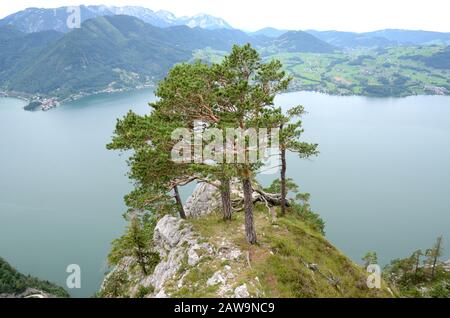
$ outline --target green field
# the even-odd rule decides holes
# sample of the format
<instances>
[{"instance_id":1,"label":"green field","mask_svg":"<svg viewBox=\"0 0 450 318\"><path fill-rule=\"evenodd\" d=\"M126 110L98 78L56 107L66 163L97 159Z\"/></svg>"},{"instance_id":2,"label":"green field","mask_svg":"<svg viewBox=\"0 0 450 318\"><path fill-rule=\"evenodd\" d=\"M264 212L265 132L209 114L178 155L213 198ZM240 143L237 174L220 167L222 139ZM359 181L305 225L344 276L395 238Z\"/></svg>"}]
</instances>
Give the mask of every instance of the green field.
<instances>
[{"instance_id":1,"label":"green field","mask_svg":"<svg viewBox=\"0 0 450 318\"><path fill-rule=\"evenodd\" d=\"M362 49L330 54L304 53L279 53L274 50L265 49L260 51L264 59L279 59L294 79L290 89L294 91L302 90L323 92L329 94L343 95L392 96L400 97L420 94L445 95L450 95L450 72L449 65L437 68L430 66L434 60L432 59L436 54L445 50L445 46L398 46L386 49ZM207 49L194 52L194 59L199 59L211 62L216 62L224 56L225 52Z\"/></svg>"}]
</instances>

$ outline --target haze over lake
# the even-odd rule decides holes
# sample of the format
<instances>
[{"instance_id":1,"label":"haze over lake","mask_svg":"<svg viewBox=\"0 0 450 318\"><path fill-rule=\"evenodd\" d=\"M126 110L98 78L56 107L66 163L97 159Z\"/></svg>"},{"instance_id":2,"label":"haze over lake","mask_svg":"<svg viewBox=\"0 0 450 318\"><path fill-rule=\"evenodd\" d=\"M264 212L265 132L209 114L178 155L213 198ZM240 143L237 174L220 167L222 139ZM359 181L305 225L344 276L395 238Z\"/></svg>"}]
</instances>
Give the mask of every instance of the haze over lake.
<instances>
[{"instance_id":1,"label":"haze over lake","mask_svg":"<svg viewBox=\"0 0 450 318\"><path fill-rule=\"evenodd\" d=\"M334 244L357 262L369 250L377 251L382 264L394 258L403 257L418 249L430 247L438 235L445 235L446 257L450 257L450 206L448 202L450 183L450 97L434 96L420 96L398 99L392 98L340 97L302 92L282 95L276 101L285 107L303 104L309 113L304 119L306 141L320 143L320 157L307 161L301 161L290 155L288 175L301 185L301 191L312 193L312 208L325 219L327 236ZM106 270L105 264L111 241L123 233L125 223L121 216L126 210L122 197L132 189L126 174L126 157L106 150L105 145L110 141L117 117L121 117L130 109L142 114L149 111L148 102L154 99L151 89L137 92L89 97L60 107L49 112L26 112L22 110L25 102L8 98L0 98L0 255L21 271L65 286L66 268L69 264L79 264L82 269L82 289L70 291L73 296L91 296L98 290ZM261 180L266 183L277 176L262 176Z\"/></svg>"}]
</instances>

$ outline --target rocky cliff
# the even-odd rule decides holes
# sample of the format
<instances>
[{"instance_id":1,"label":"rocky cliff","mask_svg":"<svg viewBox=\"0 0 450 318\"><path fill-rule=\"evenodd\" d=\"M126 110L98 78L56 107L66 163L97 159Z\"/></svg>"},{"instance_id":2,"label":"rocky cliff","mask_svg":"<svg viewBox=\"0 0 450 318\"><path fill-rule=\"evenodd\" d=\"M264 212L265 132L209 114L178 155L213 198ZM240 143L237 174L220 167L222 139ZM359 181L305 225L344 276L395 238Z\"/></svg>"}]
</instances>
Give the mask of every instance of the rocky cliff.
<instances>
[{"instance_id":1,"label":"rocky cliff","mask_svg":"<svg viewBox=\"0 0 450 318\"><path fill-rule=\"evenodd\" d=\"M275 220L264 204L255 206L255 221L260 242L252 247L245 242L243 213L235 213L231 222L223 222L219 214L220 200L216 188L207 184L200 184L186 203L186 210L189 217L186 221L170 215L165 216L158 221L153 234L154 250L160 255L160 260L150 275L143 275L134 257L125 257L105 279L100 295L107 297L110 290L119 291L119 297L144 297L151 298L174 297L234 297L238 298L257 297L389 297L393 295L384 286L380 289L369 289L366 283L368 274L342 254L321 235L315 231L300 217L292 215Z\"/></svg>"}]
</instances>

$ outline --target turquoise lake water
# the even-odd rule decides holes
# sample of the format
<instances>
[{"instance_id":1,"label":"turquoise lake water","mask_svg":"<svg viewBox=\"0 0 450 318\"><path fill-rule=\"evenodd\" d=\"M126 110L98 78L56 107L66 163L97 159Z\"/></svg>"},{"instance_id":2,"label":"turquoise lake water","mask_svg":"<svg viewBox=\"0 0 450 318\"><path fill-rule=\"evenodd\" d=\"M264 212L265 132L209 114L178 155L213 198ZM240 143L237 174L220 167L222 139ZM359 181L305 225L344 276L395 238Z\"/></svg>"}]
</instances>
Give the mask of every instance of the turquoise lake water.
<instances>
[{"instance_id":1,"label":"turquoise lake water","mask_svg":"<svg viewBox=\"0 0 450 318\"><path fill-rule=\"evenodd\" d=\"M290 154L288 173L300 185L303 191L311 193L312 208L325 218L327 237L339 248L357 262L369 250L377 251L382 264L396 257L404 257L414 250L431 246L438 235L445 235L446 257L450 258L450 97L432 96L419 96L399 99L393 98L338 97L312 93L300 92L282 95L276 100L280 105L289 106L303 104L309 113L304 119L305 139L320 144L321 156L302 162ZM22 110L25 102L8 98L0 98L0 255L21 271L65 286L66 268L69 264L79 264L82 270L82 289L69 291L75 297L85 297L93 295L99 287L106 269L106 257L112 240L122 235L125 224L121 216L126 209L121 198L132 188L126 176L126 158L104 148L112 136L116 119L131 109L139 113L148 113L147 103L154 99L151 89L136 92L89 97L46 112L26 112ZM262 176L261 180L267 184L274 176Z\"/></svg>"}]
</instances>

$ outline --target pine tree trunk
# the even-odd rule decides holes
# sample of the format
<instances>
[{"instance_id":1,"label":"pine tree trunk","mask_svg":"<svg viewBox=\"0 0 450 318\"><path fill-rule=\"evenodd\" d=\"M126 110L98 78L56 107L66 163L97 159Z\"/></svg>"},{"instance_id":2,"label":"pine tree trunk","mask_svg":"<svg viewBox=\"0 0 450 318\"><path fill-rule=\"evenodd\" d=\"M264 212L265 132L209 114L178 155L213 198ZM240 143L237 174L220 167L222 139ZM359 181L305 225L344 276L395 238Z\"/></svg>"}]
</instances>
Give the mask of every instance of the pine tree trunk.
<instances>
[{"instance_id":1,"label":"pine tree trunk","mask_svg":"<svg viewBox=\"0 0 450 318\"><path fill-rule=\"evenodd\" d=\"M146 276L148 275L146 266L145 257L144 253L142 252L141 248L138 248L137 253L138 262L141 269L144 275Z\"/></svg>"},{"instance_id":2,"label":"pine tree trunk","mask_svg":"<svg viewBox=\"0 0 450 318\"><path fill-rule=\"evenodd\" d=\"M179 212L180 216L182 219L186 219L186 216L183 205L179 192L178 186L175 186L174 189L175 197Z\"/></svg>"},{"instance_id":3,"label":"pine tree trunk","mask_svg":"<svg viewBox=\"0 0 450 318\"><path fill-rule=\"evenodd\" d=\"M286 159L286 150L284 146L282 146L281 153L281 204L281 214L283 217L286 213L286 199L287 195L286 184L286 172L287 168Z\"/></svg>"},{"instance_id":4,"label":"pine tree trunk","mask_svg":"<svg viewBox=\"0 0 450 318\"><path fill-rule=\"evenodd\" d=\"M223 211L223 217L225 221L231 220L232 218L231 194L230 180L225 178L221 180L221 189L220 189L222 201Z\"/></svg>"},{"instance_id":5,"label":"pine tree trunk","mask_svg":"<svg viewBox=\"0 0 450 318\"><path fill-rule=\"evenodd\" d=\"M420 264L420 256L417 256L417 258L415 268L415 275L413 275L417 278L419 268Z\"/></svg>"},{"instance_id":6,"label":"pine tree trunk","mask_svg":"<svg viewBox=\"0 0 450 318\"><path fill-rule=\"evenodd\" d=\"M246 235L248 243L253 244L257 244L257 238L255 229L254 225L253 206L252 192L253 192L250 179L248 176L243 181L244 200L245 216L245 223Z\"/></svg>"},{"instance_id":7,"label":"pine tree trunk","mask_svg":"<svg viewBox=\"0 0 450 318\"><path fill-rule=\"evenodd\" d=\"M131 226L132 228L132 236L134 245L135 253L137 260L138 263L144 275L147 275L147 272L145 258L145 254L143 251L143 243L141 239L140 233L141 229L139 224L135 217L133 217Z\"/></svg>"},{"instance_id":8,"label":"pine tree trunk","mask_svg":"<svg viewBox=\"0 0 450 318\"><path fill-rule=\"evenodd\" d=\"M434 259L432 269L432 279L434 279L435 275L435 271L439 256L440 256L441 247L442 241L442 237L441 237L439 238L438 238L436 246L434 252Z\"/></svg>"},{"instance_id":9,"label":"pine tree trunk","mask_svg":"<svg viewBox=\"0 0 450 318\"><path fill-rule=\"evenodd\" d=\"M434 260L432 267L432 276L431 274L432 281L434 279L435 275L435 270L437 261L437 257L435 257Z\"/></svg>"}]
</instances>

